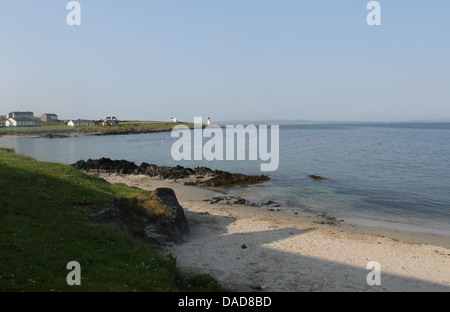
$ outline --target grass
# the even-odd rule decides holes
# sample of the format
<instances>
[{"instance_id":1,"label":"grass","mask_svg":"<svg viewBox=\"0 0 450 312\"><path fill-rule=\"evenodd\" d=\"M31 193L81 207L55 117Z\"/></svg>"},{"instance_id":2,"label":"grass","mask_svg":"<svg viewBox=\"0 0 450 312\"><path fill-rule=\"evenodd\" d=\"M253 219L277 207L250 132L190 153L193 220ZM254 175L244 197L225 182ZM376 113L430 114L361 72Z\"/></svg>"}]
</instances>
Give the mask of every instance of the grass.
<instances>
[{"instance_id":1,"label":"grass","mask_svg":"<svg viewBox=\"0 0 450 312\"><path fill-rule=\"evenodd\" d=\"M176 123L171 122L149 121L122 121L124 122L120 122L120 124L118 128L123 128L128 129L132 128L137 129L152 129L156 130L167 129L172 129L175 125L179 125L184 124L189 126L193 126L193 124L191 123L186 123L182 122Z\"/></svg>"},{"instance_id":2,"label":"grass","mask_svg":"<svg viewBox=\"0 0 450 312\"><path fill-rule=\"evenodd\" d=\"M134 131L171 131L173 126L183 124L193 128L193 123L178 123L155 121L122 121L119 126L113 127L97 125L95 126L81 126L71 127L66 125L62 122L51 122L39 123L34 127L4 127L0 128L0 135L34 135L57 134L67 135L74 134L116 134Z\"/></svg>"},{"instance_id":3,"label":"grass","mask_svg":"<svg viewBox=\"0 0 450 312\"><path fill-rule=\"evenodd\" d=\"M55 132L65 134L76 133L77 129L74 129L77 127L70 127L61 122L50 122L46 123L39 123L34 127L4 127L0 128L0 135L13 134L30 134L30 135L34 134L47 133L51 133Z\"/></svg>"},{"instance_id":4,"label":"grass","mask_svg":"<svg viewBox=\"0 0 450 312\"><path fill-rule=\"evenodd\" d=\"M171 256L165 256L157 250L136 240L111 225L94 222L89 218L90 212L84 205L97 205L109 203L120 198L131 198L148 194L148 192L118 184L108 184L93 176L88 176L69 166L55 163L40 162L28 157L15 154L13 149L0 148L0 291L51 292L64 291L102 292L117 291L162 291L166 292L181 291L223 291L224 289L209 275L184 274L176 267L176 259ZM69 261L78 261L81 266L81 286L69 286L65 280L70 272L66 267Z\"/></svg>"}]
</instances>

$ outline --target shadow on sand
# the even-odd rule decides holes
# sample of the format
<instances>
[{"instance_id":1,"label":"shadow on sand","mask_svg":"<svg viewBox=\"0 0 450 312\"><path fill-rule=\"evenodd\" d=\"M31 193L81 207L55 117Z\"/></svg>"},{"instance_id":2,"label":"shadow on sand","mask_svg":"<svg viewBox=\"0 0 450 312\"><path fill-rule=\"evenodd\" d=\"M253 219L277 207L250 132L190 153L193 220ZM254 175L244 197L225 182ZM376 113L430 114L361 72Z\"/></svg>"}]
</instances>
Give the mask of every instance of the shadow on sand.
<instances>
[{"instance_id":1,"label":"shadow on sand","mask_svg":"<svg viewBox=\"0 0 450 312\"><path fill-rule=\"evenodd\" d=\"M270 291L292 292L313 291L320 292L324 291L343 292L376 292L380 291L397 292L431 291L444 292L450 292L450 287L416 279L385 273L381 270L381 285L368 286L367 278L371 270L366 269L366 265L370 260L358 267L297 254L269 247L267 244L295 237L292 244L301 244L302 238L298 237L316 229L310 228L301 230L293 228L276 228L268 230L243 233L228 234L228 227L237 221L235 218L187 211L186 215L191 232L191 241L173 248L173 252L180 266L198 272L211 274L226 286L238 291ZM442 276L443 281L448 280L450 276Z\"/></svg>"}]
</instances>

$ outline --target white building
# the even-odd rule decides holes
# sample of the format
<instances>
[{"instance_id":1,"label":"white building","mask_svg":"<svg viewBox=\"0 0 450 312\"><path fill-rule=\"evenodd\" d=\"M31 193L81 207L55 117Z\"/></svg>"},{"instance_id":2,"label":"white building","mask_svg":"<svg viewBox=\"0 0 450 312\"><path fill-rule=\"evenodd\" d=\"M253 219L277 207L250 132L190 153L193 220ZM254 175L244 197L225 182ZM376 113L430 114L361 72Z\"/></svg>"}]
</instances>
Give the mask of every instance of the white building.
<instances>
[{"instance_id":1,"label":"white building","mask_svg":"<svg viewBox=\"0 0 450 312\"><path fill-rule=\"evenodd\" d=\"M207 125L210 125L211 124L211 120L209 116L207 120Z\"/></svg>"},{"instance_id":2,"label":"white building","mask_svg":"<svg viewBox=\"0 0 450 312\"><path fill-rule=\"evenodd\" d=\"M36 121L35 121L33 112L11 112L7 114L7 120L5 123L6 127L11 127L30 126L36 126Z\"/></svg>"},{"instance_id":3,"label":"white building","mask_svg":"<svg viewBox=\"0 0 450 312\"><path fill-rule=\"evenodd\" d=\"M172 117L171 119L171 123L172 122L176 123L177 121L178 120L174 117Z\"/></svg>"},{"instance_id":4,"label":"white building","mask_svg":"<svg viewBox=\"0 0 450 312\"><path fill-rule=\"evenodd\" d=\"M36 121L28 118L9 118L5 123L6 127L13 127L30 126L36 126Z\"/></svg>"},{"instance_id":5,"label":"white building","mask_svg":"<svg viewBox=\"0 0 450 312\"><path fill-rule=\"evenodd\" d=\"M66 124L69 126L94 126L95 124L95 122L91 120L71 120Z\"/></svg>"}]
</instances>

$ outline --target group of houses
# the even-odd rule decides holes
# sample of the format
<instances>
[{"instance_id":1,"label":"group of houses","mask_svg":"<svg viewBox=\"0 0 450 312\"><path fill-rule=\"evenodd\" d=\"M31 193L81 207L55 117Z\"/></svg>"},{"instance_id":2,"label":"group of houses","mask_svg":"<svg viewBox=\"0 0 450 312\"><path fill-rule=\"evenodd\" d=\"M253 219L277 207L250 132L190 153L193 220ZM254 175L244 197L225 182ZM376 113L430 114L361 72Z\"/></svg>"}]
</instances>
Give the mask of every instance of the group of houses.
<instances>
[{"instance_id":1,"label":"group of houses","mask_svg":"<svg viewBox=\"0 0 450 312\"><path fill-rule=\"evenodd\" d=\"M92 120L83 120L77 119L79 120L71 120L67 122L67 125L70 126L92 126L96 125L96 122ZM106 119L100 124L103 126L119 126L119 122L116 117L106 117Z\"/></svg>"},{"instance_id":2,"label":"group of houses","mask_svg":"<svg viewBox=\"0 0 450 312\"><path fill-rule=\"evenodd\" d=\"M8 127L29 126L34 126L36 125L36 121L32 112L11 112L6 115L6 119L5 126Z\"/></svg>"},{"instance_id":3,"label":"group of houses","mask_svg":"<svg viewBox=\"0 0 450 312\"><path fill-rule=\"evenodd\" d=\"M11 112L6 115L6 120L2 125L2 126L11 127L32 126L36 126L37 121L33 113L34 112ZM55 114L49 114L45 113L40 116L40 120L43 122L53 121L57 121L59 117Z\"/></svg>"},{"instance_id":4,"label":"group of houses","mask_svg":"<svg viewBox=\"0 0 450 312\"><path fill-rule=\"evenodd\" d=\"M5 117L6 121L0 123L0 127L31 127L36 126L38 121L45 122L56 121L60 121L57 114L45 113L40 116L40 118L36 118L33 112L27 112L12 112L8 113ZM92 120L79 120L69 120L63 122L68 126L92 126L96 125L96 122ZM106 117L101 124L103 126L119 126L119 122L116 117Z\"/></svg>"},{"instance_id":5,"label":"group of houses","mask_svg":"<svg viewBox=\"0 0 450 312\"><path fill-rule=\"evenodd\" d=\"M5 121L0 120L0 127L29 127L36 126L38 122L49 122L51 121L56 122L60 122L59 118L57 114L47 113L42 114L40 118L36 118L33 112L27 112L11 112L4 116ZM73 127L78 126L94 126L98 124L104 126L119 126L119 120L115 117L107 117L101 122L97 122L93 120L84 120L76 119L72 120L60 121L69 126ZM176 117L172 117L170 121L176 123L178 122ZM211 121L208 116L207 123L209 125Z\"/></svg>"}]
</instances>

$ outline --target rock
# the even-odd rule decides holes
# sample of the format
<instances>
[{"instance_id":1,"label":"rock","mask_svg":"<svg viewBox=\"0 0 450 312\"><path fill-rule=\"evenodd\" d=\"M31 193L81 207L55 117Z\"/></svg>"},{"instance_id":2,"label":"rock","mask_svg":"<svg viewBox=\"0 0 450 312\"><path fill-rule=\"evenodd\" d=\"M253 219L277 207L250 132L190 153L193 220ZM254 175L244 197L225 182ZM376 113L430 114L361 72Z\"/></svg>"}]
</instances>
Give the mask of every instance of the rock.
<instances>
[{"instance_id":1,"label":"rock","mask_svg":"<svg viewBox=\"0 0 450 312\"><path fill-rule=\"evenodd\" d=\"M152 194L148 200L152 204L157 208L164 210L163 216L158 218L157 223L158 230L168 236L169 239L175 243L181 243L187 241L189 235L189 231L183 208L179 204L174 191L169 188L157 188Z\"/></svg>"},{"instance_id":2,"label":"rock","mask_svg":"<svg viewBox=\"0 0 450 312\"><path fill-rule=\"evenodd\" d=\"M225 204L229 205L234 204L251 206L256 207L258 206L254 203L251 203L245 199L240 197L234 196L220 196L216 197L212 197L214 198L203 200L208 202L211 204L216 204L220 202L225 202Z\"/></svg>"},{"instance_id":3,"label":"rock","mask_svg":"<svg viewBox=\"0 0 450 312\"><path fill-rule=\"evenodd\" d=\"M153 245L160 246L164 246L171 243L179 244L188 240L189 236L189 231L183 208L180 206L173 190L168 188L159 188L152 192L150 196L137 198L121 198L117 200L111 205L104 207L94 207L95 211L91 218L97 221L112 224L126 231L136 238L141 239Z\"/></svg>"},{"instance_id":4,"label":"rock","mask_svg":"<svg viewBox=\"0 0 450 312\"><path fill-rule=\"evenodd\" d=\"M269 180L270 178L265 175L256 175L234 174L224 171L216 170L212 173L210 173L213 177L207 180L198 182L211 187L227 186L231 186L238 185L243 186L253 184L258 184Z\"/></svg>"},{"instance_id":5,"label":"rock","mask_svg":"<svg viewBox=\"0 0 450 312\"><path fill-rule=\"evenodd\" d=\"M240 198L238 199L233 203L236 204L243 205L247 204L247 202L244 198Z\"/></svg>"},{"instance_id":6,"label":"rock","mask_svg":"<svg viewBox=\"0 0 450 312\"><path fill-rule=\"evenodd\" d=\"M209 201L211 205L212 204L215 204L227 198L223 197L213 197L213 198L209 200L205 200L205 201Z\"/></svg>"},{"instance_id":7,"label":"rock","mask_svg":"<svg viewBox=\"0 0 450 312\"><path fill-rule=\"evenodd\" d=\"M46 134L42 134L41 137L44 138L52 139L57 138L67 138L70 136L65 134L52 133L48 133Z\"/></svg>"},{"instance_id":8,"label":"rock","mask_svg":"<svg viewBox=\"0 0 450 312\"><path fill-rule=\"evenodd\" d=\"M271 205L276 204L276 202L271 200L270 200L266 202L261 204L261 206L267 206Z\"/></svg>"},{"instance_id":9,"label":"rock","mask_svg":"<svg viewBox=\"0 0 450 312\"><path fill-rule=\"evenodd\" d=\"M327 180L327 178L321 176L315 175L309 175L310 178L314 180Z\"/></svg>"},{"instance_id":10,"label":"rock","mask_svg":"<svg viewBox=\"0 0 450 312\"><path fill-rule=\"evenodd\" d=\"M243 249L247 249L247 247L244 243L243 245L241 245L242 250Z\"/></svg>"},{"instance_id":11,"label":"rock","mask_svg":"<svg viewBox=\"0 0 450 312\"><path fill-rule=\"evenodd\" d=\"M329 216L326 214L320 214L316 216L323 220L317 221L312 221L315 223L322 224L333 225L337 225L341 222L334 217L330 216Z\"/></svg>"},{"instance_id":12,"label":"rock","mask_svg":"<svg viewBox=\"0 0 450 312\"><path fill-rule=\"evenodd\" d=\"M124 160L112 160L108 157L95 160L89 159L86 161L80 160L71 165L79 170L90 171L102 171L111 173L130 174L142 174L154 177L160 177L164 179L181 179L193 176L197 179L197 183L211 187L240 185L242 186L252 184L261 183L269 180L270 178L264 175L255 175L235 174L219 170L215 170L205 167L198 167L194 169L188 168L178 165L174 167L162 166L158 166L153 164L143 163L139 166L132 162Z\"/></svg>"},{"instance_id":13,"label":"rock","mask_svg":"<svg viewBox=\"0 0 450 312\"><path fill-rule=\"evenodd\" d=\"M108 158L103 158L95 160L89 159L87 161L81 160L72 165L73 166L78 169L87 171L92 170L111 172L115 172L125 174L133 173L137 167L134 163L124 160L112 160Z\"/></svg>"},{"instance_id":14,"label":"rock","mask_svg":"<svg viewBox=\"0 0 450 312\"><path fill-rule=\"evenodd\" d=\"M203 177L209 175L211 175L215 172L211 169L206 167L198 167L194 169L194 174L199 176L203 178Z\"/></svg>"}]
</instances>

